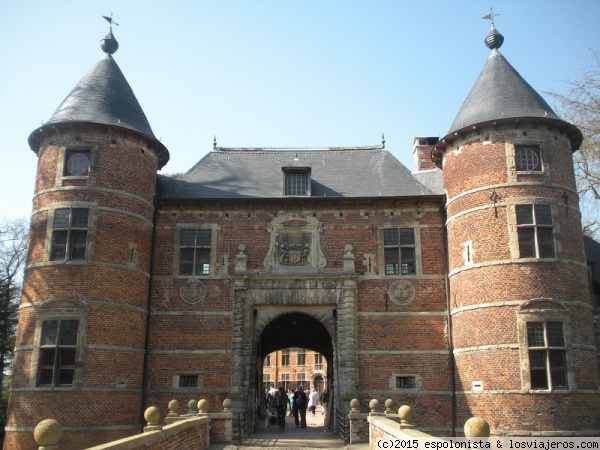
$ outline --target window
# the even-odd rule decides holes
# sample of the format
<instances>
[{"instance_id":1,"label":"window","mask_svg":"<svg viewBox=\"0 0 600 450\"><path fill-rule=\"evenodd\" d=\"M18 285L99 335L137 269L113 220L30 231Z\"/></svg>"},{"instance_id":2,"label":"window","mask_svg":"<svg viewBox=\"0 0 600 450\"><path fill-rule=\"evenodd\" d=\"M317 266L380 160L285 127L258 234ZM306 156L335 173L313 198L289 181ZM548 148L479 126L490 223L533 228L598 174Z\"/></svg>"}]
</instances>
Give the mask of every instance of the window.
<instances>
[{"instance_id":1,"label":"window","mask_svg":"<svg viewBox=\"0 0 600 450\"><path fill-rule=\"evenodd\" d=\"M199 382L200 378L199 375L191 375L187 374L189 375L179 375L179 380L178 387L183 388L195 388L199 387Z\"/></svg>"},{"instance_id":2,"label":"window","mask_svg":"<svg viewBox=\"0 0 600 450\"><path fill-rule=\"evenodd\" d=\"M527 343L529 359L531 384L531 389L568 389L567 375L566 348L562 322L549 322L527 322Z\"/></svg>"},{"instance_id":3,"label":"window","mask_svg":"<svg viewBox=\"0 0 600 450\"><path fill-rule=\"evenodd\" d=\"M412 376L397 376L396 379L396 388L399 389L416 389L416 377Z\"/></svg>"},{"instance_id":4,"label":"window","mask_svg":"<svg viewBox=\"0 0 600 450\"><path fill-rule=\"evenodd\" d=\"M416 256L415 235L414 228L386 228L384 231L384 248L385 270L385 275L412 275L416 274Z\"/></svg>"},{"instance_id":5,"label":"window","mask_svg":"<svg viewBox=\"0 0 600 450\"><path fill-rule=\"evenodd\" d=\"M515 157L516 171L541 171L541 164L540 151L538 147L516 147Z\"/></svg>"},{"instance_id":6,"label":"window","mask_svg":"<svg viewBox=\"0 0 600 450\"><path fill-rule=\"evenodd\" d=\"M323 355L315 352L314 357L314 370L323 370Z\"/></svg>"},{"instance_id":7,"label":"window","mask_svg":"<svg viewBox=\"0 0 600 450\"><path fill-rule=\"evenodd\" d=\"M554 251L554 242L552 213L550 205L517 205L516 210L517 228L520 258L552 258L555 256Z\"/></svg>"},{"instance_id":8,"label":"window","mask_svg":"<svg viewBox=\"0 0 600 450\"><path fill-rule=\"evenodd\" d=\"M211 244L211 229L180 229L179 275L192 275L197 276L210 274Z\"/></svg>"},{"instance_id":9,"label":"window","mask_svg":"<svg viewBox=\"0 0 600 450\"><path fill-rule=\"evenodd\" d=\"M263 366L268 367L271 365L271 356L269 353L264 359L264 361Z\"/></svg>"},{"instance_id":10,"label":"window","mask_svg":"<svg viewBox=\"0 0 600 450\"><path fill-rule=\"evenodd\" d=\"M297 196L305 196L310 195L310 168L299 168L283 168L284 176L284 195Z\"/></svg>"},{"instance_id":11,"label":"window","mask_svg":"<svg viewBox=\"0 0 600 450\"><path fill-rule=\"evenodd\" d=\"M77 346L77 337L79 324L79 320L47 320L42 323L38 377L38 386L72 386L75 375L75 366Z\"/></svg>"},{"instance_id":12,"label":"window","mask_svg":"<svg viewBox=\"0 0 600 450\"><path fill-rule=\"evenodd\" d=\"M305 349L298 349L297 358L297 364L298 366L302 366L306 365L306 354Z\"/></svg>"},{"instance_id":13,"label":"window","mask_svg":"<svg viewBox=\"0 0 600 450\"><path fill-rule=\"evenodd\" d=\"M289 389L291 384L290 381L290 374L288 373L281 373L281 381L280 386L282 386L287 392L287 389Z\"/></svg>"},{"instance_id":14,"label":"window","mask_svg":"<svg viewBox=\"0 0 600 450\"><path fill-rule=\"evenodd\" d=\"M290 364L290 350L288 349L284 349L283 351L282 349L281 362L282 366L289 366Z\"/></svg>"},{"instance_id":15,"label":"window","mask_svg":"<svg viewBox=\"0 0 600 450\"><path fill-rule=\"evenodd\" d=\"M297 373L297 381L302 382L304 382L306 379L306 374L304 373Z\"/></svg>"},{"instance_id":16,"label":"window","mask_svg":"<svg viewBox=\"0 0 600 450\"><path fill-rule=\"evenodd\" d=\"M262 382L263 390L265 393L268 392L269 389L271 384L270 379L270 374L263 374L262 377Z\"/></svg>"},{"instance_id":17,"label":"window","mask_svg":"<svg viewBox=\"0 0 600 450\"><path fill-rule=\"evenodd\" d=\"M85 260L88 229L88 220L89 210L86 208L62 208L54 210L54 217L52 227L51 249L50 260L54 261L63 260Z\"/></svg>"},{"instance_id":18,"label":"window","mask_svg":"<svg viewBox=\"0 0 600 450\"><path fill-rule=\"evenodd\" d=\"M68 150L65 157L66 165L65 163L64 176L87 176L89 172L90 156L90 150Z\"/></svg>"}]
</instances>

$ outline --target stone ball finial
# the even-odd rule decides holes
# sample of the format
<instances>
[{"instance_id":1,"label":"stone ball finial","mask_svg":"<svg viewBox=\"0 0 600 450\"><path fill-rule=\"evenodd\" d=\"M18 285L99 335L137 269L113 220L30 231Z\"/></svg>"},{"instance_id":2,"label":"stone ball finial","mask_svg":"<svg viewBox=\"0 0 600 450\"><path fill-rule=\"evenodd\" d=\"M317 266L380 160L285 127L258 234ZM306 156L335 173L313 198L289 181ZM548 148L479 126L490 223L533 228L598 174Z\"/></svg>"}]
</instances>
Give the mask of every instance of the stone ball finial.
<instances>
[{"instance_id":1,"label":"stone ball finial","mask_svg":"<svg viewBox=\"0 0 600 450\"><path fill-rule=\"evenodd\" d=\"M237 248L240 255L241 254L245 254L246 250L246 245L244 244L239 244Z\"/></svg>"},{"instance_id":2,"label":"stone ball finial","mask_svg":"<svg viewBox=\"0 0 600 450\"><path fill-rule=\"evenodd\" d=\"M400 418L401 424L412 424L413 422L413 412L411 407L407 405L402 405L398 410L398 417Z\"/></svg>"},{"instance_id":3,"label":"stone ball finial","mask_svg":"<svg viewBox=\"0 0 600 450\"><path fill-rule=\"evenodd\" d=\"M488 423L483 418L475 416L467 420L464 426L464 433L467 438L482 437L490 437L490 428Z\"/></svg>"},{"instance_id":4,"label":"stone ball finial","mask_svg":"<svg viewBox=\"0 0 600 450\"><path fill-rule=\"evenodd\" d=\"M53 419L45 419L38 423L34 430L34 438L37 444L41 446L46 447L56 446L59 442L61 437L62 431L61 426L59 422Z\"/></svg>"},{"instance_id":5,"label":"stone ball finial","mask_svg":"<svg viewBox=\"0 0 600 450\"><path fill-rule=\"evenodd\" d=\"M360 412L360 404L359 400L355 398L350 401L351 411L354 412Z\"/></svg>"},{"instance_id":6,"label":"stone ball finial","mask_svg":"<svg viewBox=\"0 0 600 450\"><path fill-rule=\"evenodd\" d=\"M393 414L394 410L395 402L391 399L386 399L384 403L386 412L386 414Z\"/></svg>"},{"instance_id":7,"label":"stone ball finial","mask_svg":"<svg viewBox=\"0 0 600 450\"><path fill-rule=\"evenodd\" d=\"M374 414L378 413L379 409L379 401L376 399L372 399L369 403L369 407L371 411L372 415L374 412Z\"/></svg>"},{"instance_id":8,"label":"stone ball finial","mask_svg":"<svg viewBox=\"0 0 600 450\"><path fill-rule=\"evenodd\" d=\"M225 399L223 402L223 408L224 412L229 412L231 411L232 403L231 399Z\"/></svg>"},{"instance_id":9,"label":"stone ball finial","mask_svg":"<svg viewBox=\"0 0 600 450\"><path fill-rule=\"evenodd\" d=\"M174 399L168 403L169 414L168 415L169 417L178 416L178 412L180 408L180 404L178 400Z\"/></svg>"},{"instance_id":10,"label":"stone ball finial","mask_svg":"<svg viewBox=\"0 0 600 450\"><path fill-rule=\"evenodd\" d=\"M197 401L193 399L191 400L189 400L187 404L188 410L188 414L194 414L197 410Z\"/></svg>"},{"instance_id":11,"label":"stone ball finial","mask_svg":"<svg viewBox=\"0 0 600 450\"><path fill-rule=\"evenodd\" d=\"M158 423L159 418L160 416L160 412L158 408L154 406L151 406L146 409L144 413L144 417L145 419L148 423L150 425Z\"/></svg>"},{"instance_id":12,"label":"stone ball finial","mask_svg":"<svg viewBox=\"0 0 600 450\"><path fill-rule=\"evenodd\" d=\"M208 411L208 402L206 399L202 399L198 401L198 413L201 414L206 414Z\"/></svg>"},{"instance_id":13,"label":"stone ball finial","mask_svg":"<svg viewBox=\"0 0 600 450\"><path fill-rule=\"evenodd\" d=\"M344 250L345 254L350 255L352 254L353 250L353 246L350 244L346 244Z\"/></svg>"}]
</instances>

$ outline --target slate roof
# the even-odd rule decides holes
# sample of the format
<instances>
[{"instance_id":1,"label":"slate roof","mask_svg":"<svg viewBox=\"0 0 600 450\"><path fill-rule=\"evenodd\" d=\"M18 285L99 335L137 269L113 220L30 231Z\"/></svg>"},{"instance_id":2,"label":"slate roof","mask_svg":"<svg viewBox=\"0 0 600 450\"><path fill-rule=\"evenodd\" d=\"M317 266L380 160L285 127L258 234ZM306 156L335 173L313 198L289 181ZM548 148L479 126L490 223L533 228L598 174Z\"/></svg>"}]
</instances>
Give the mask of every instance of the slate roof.
<instances>
[{"instance_id":1,"label":"slate roof","mask_svg":"<svg viewBox=\"0 0 600 450\"><path fill-rule=\"evenodd\" d=\"M582 133L578 128L560 119L548 104L524 79L509 63L498 50L504 39L493 27L485 40L486 45L493 49L474 85L457 114L447 134L434 148L432 153L434 160L439 165L441 161L441 154L446 146L451 144L456 134L461 135L477 127L481 128L488 125L527 120L531 121L552 124L566 132L570 139L573 151L578 149L582 141Z\"/></svg>"},{"instance_id":2,"label":"slate roof","mask_svg":"<svg viewBox=\"0 0 600 450\"><path fill-rule=\"evenodd\" d=\"M169 160L167 149L155 138L148 121L141 107L130 86L111 54L119 47L111 31L101 42L105 55L77 84L61 104L52 116L41 128L37 129L31 134L29 140L30 146L35 152L39 146L37 133L49 126L56 124L90 123L116 126L132 130L142 134L154 141L158 148L158 156L162 166Z\"/></svg>"},{"instance_id":3,"label":"slate roof","mask_svg":"<svg viewBox=\"0 0 600 450\"><path fill-rule=\"evenodd\" d=\"M218 147L209 153L184 175L158 175L157 197L179 199L258 198L266 199L286 197L283 192L284 167L311 167L311 197L348 198L432 196L437 195L420 182L387 150L380 146L326 149L227 149Z\"/></svg>"},{"instance_id":4,"label":"slate roof","mask_svg":"<svg viewBox=\"0 0 600 450\"><path fill-rule=\"evenodd\" d=\"M483 122L492 121L497 119L533 117L559 119L547 102L537 93L507 61L498 49L493 49L483 69L453 122L448 133L450 134Z\"/></svg>"}]
</instances>

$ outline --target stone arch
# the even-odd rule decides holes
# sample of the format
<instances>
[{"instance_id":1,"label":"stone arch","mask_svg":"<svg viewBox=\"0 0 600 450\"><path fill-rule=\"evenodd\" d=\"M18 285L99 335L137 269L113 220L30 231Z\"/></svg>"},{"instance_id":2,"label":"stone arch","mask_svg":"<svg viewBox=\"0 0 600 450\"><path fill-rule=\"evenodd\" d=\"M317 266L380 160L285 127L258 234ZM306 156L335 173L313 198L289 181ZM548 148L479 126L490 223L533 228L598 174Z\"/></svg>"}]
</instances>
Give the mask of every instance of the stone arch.
<instances>
[{"instance_id":1,"label":"stone arch","mask_svg":"<svg viewBox=\"0 0 600 450\"><path fill-rule=\"evenodd\" d=\"M305 347L323 354L330 360L335 342L335 330L334 309L330 307L313 307L295 306L282 309L269 307L262 308L256 306L255 338L260 344L259 356L263 358L273 351L288 347Z\"/></svg>"}]
</instances>

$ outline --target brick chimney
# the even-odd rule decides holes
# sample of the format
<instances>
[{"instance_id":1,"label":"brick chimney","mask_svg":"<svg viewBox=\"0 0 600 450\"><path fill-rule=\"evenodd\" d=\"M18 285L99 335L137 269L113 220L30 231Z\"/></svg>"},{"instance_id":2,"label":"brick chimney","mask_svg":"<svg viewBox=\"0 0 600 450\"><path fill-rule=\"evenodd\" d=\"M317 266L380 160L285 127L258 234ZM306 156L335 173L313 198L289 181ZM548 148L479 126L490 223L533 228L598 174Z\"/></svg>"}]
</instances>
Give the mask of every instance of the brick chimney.
<instances>
[{"instance_id":1,"label":"brick chimney","mask_svg":"<svg viewBox=\"0 0 600 450\"><path fill-rule=\"evenodd\" d=\"M431 155L431 151L434 145L439 141L439 137L415 137L413 145L414 165L414 172L436 169L438 167L432 162Z\"/></svg>"}]
</instances>

